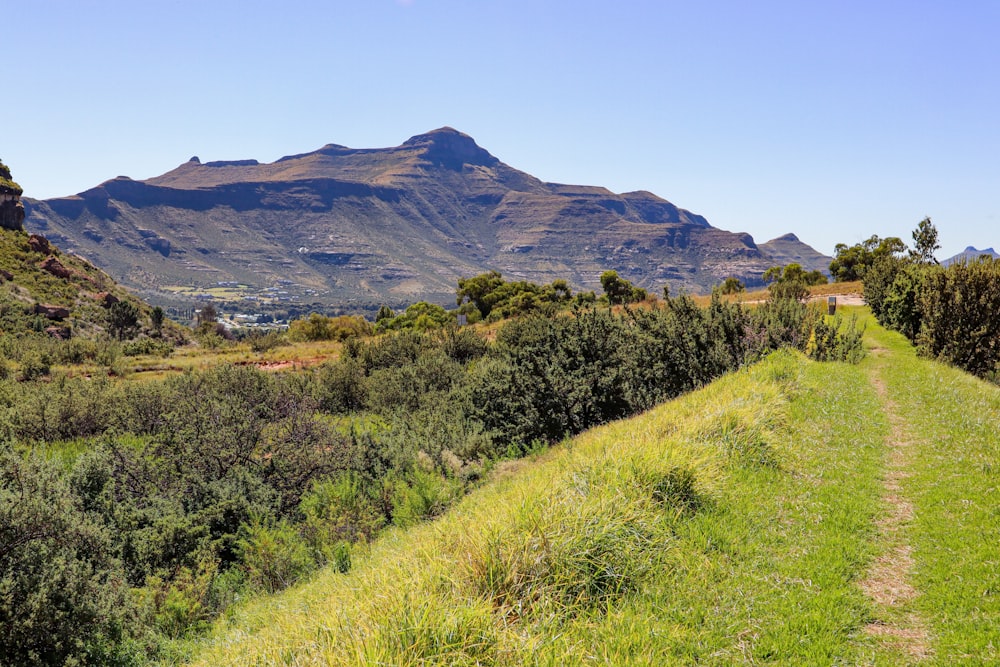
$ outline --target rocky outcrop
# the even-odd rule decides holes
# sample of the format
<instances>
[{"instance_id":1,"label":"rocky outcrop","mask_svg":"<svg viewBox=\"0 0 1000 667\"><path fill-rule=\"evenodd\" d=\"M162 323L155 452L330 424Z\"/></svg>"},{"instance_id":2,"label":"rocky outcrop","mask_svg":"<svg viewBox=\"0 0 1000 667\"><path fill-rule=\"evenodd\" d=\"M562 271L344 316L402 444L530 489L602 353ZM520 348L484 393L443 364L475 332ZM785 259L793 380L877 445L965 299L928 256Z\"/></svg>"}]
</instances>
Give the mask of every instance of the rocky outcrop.
<instances>
[{"instance_id":1,"label":"rocky outcrop","mask_svg":"<svg viewBox=\"0 0 1000 667\"><path fill-rule=\"evenodd\" d=\"M60 306L48 304L35 304L34 309L35 314L40 315L48 319L58 321L64 320L70 316L70 312L68 308Z\"/></svg>"},{"instance_id":2,"label":"rocky outcrop","mask_svg":"<svg viewBox=\"0 0 1000 667\"><path fill-rule=\"evenodd\" d=\"M17 231L23 229L23 222L25 218L25 210L20 198L23 192L20 186L12 180L10 170L0 161L0 228Z\"/></svg>"},{"instance_id":3,"label":"rocky outcrop","mask_svg":"<svg viewBox=\"0 0 1000 667\"><path fill-rule=\"evenodd\" d=\"M52 254L52 248L48 240L43 236L36 234L30 234L28 241L29 249L33 252L35 252L46 255Z\"/></svg>"},{"instance_id":4,"label":"rocky outcrop","mask_svg":"<svg viewBox=\"0 0 1000 667\"><path fill-rule=\"evenodd\" d=\"M109 308L120 301L118 297L108 292L100 292L93 297L105 308Z\"/></svg>"},{"instance_id":5,"label":"rocky outcrop","mask_svg":"<svg viewBox=\"0 0 1000 667\"><path fill-rule=\"evenodd\" d=\"M60 340L67 340L71 338L71 331L69 327L65 326L52 326L44 329L44 332L51 337Z\"/></svg>"},{"instance_id":6,"label":"rocky outcrop","mask_svg":"<svg viewBox=\"0 0 1000 667\"><path fill-rule=\"evenodd\" d=\"M71 270L67 268L53 255L49 255L39 266L43 270L59 278L66 279L70 278L74 274Z\"/></svg>"}]
</instances>

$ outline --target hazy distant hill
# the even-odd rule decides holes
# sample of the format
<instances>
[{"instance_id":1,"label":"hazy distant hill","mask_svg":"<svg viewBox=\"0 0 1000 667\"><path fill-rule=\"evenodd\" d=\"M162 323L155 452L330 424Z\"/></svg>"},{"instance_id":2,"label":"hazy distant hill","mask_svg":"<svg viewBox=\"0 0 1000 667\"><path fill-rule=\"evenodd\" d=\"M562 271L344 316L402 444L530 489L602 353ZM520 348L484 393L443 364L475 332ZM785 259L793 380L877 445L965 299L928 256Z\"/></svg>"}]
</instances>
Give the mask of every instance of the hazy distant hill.
<instances>
[{"instance_id":1,"label":"hazy distant hill","mask_svg":"<svg viewBox=\"0 0 1000 667\"><path fill-rule=\"evenodd\" d=\"M978 250L972 246L968 246L965 250L952 257L941 262L946 266L959 261L972 261L984 255L989 256L995 259L1000 258L1000 254L996 253L993 248L987 248L983 250Z\"/></svg>"},{"instance_id":2,"label":"hazy distant hill","mask_svg":"<svg viewBox=\"0 0 1000 667\"><path fill-rule=\"evenodd\" d=\"M448 127L414 137L395 148L356 149L330 144L314 152L286 157L266 165L253 160L201 163L196 157L163 175L143 181L119 177L72 197L27 202L26 228L44 233L68 250L84 255L130 287L160 302L183 286L204 289L222 282L246 285L239 293L263 299L295 299L355 307L381 303L400 304L425 299L446 302L453 298L457 279L495 268L509 278L545 282L562 277L578 288L600 289L599 274L608 268L657 293L669 282L672 290L706 291L731 274L752 285L768 267L794 258L808 269L826 270L830 260L789 234L759 247L750 236L712 228L706 219L645 191L615 194L602 187L549 184L500 162L468 136Z\"/></svg>"}]
</instances>

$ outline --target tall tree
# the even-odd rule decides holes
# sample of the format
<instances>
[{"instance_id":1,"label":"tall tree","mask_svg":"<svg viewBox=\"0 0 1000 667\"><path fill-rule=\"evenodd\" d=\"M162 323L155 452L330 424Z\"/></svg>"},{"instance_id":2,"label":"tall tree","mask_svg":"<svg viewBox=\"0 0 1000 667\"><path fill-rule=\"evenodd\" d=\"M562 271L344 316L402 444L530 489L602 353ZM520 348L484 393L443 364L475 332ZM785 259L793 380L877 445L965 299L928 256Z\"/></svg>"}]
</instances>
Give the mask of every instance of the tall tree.
<instances>
[{"instance_id":1,"label":"tall tree","mask_svg":"<svg viewBox=\"0 0 1000 667\"><path fill-rule=\"evenodd\" d=\"M934 256L935 251L941 248L938 242L938 231L931 221L930 217L925 217L913 232L912 237L915 245L914 250L910 250L910 256L917 261L926 264L936 264L938 263Z\"/></svg>"},{"instance_id":2,"label":"tall tree","mask_svg":"<svg viewBox=\"0 0 1000 667\"><path fill-rule=\"evenodd\" d=\"M129 301L121 300L111 305L108 313L109 329L112 335L119 340L124 340L133 336L138 325L139 314L139 309Z\"/></svg>"}]
</instances>

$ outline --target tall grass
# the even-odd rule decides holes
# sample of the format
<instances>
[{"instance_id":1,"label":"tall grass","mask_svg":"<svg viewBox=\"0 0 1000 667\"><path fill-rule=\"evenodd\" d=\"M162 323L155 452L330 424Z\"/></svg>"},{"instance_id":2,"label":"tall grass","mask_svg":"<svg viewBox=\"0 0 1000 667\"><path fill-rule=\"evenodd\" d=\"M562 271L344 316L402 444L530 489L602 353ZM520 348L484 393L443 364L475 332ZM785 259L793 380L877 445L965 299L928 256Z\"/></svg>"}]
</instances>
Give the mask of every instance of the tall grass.
<instances>
[{"instance_id":1,"label":"tall grass","mask_svg":"<svg viewBox=\"0 0 1000 667\"><path fill-rule=\"evenodd\" d=\"M868 615L868 604L854 583L870 557L871 524L878 497L877 470L885 424L876 420L858 429L849 418L853 412L874 410L875 399L857 367L807 362L798 354L780 352L755 368L732 374L707 388L629 420L591 430L496 479L434 523L389 532L360 557L348 575L325 570L303 585L232 611L200 645L188 645L194 664L608 664L729 663L751 660L796 664L855 660L873 650L858 631Z\"/></svg>"}]
</instances>

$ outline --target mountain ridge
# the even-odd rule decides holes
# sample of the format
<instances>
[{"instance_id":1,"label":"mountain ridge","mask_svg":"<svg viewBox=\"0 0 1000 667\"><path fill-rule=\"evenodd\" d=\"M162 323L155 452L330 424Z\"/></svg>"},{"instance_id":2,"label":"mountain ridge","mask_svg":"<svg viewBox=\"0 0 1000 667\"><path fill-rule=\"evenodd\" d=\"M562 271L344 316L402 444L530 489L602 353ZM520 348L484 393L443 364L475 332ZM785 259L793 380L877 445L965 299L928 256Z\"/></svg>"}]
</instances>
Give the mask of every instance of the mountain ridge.
<instances>
[{"instance_id":1,"label":"mountain ridge","mask_svg":"<svg viewBox=\"0 0 1000 667\"><path fill-rule=\"evenodd\" d=\"M267 163L250 160L202 162L195 157L158 176L140 181L118 176L71 197L27 201L25 224L89 259L151 300L161 302L184 289L198 290L229 281L248 286L244 295L266 301L266 290L284 287L289 299L355 309L424 299L444 303L453 299L457 279L495 269L512 278L544 283L564 277L577 289L600 289L599 274L609 268L638 285L659 292L664 285L695 292L706 291L732 274L752 286L777 259L797 256L807 269L826 269L830 260L789 234L759 246L750 235L712 228L707 219L644 190L616 194L604 187L548 183L503 163L464 133L445 127L412 137L396 147L356 149L334 144Z\"/></svg>"}]
</instances>

